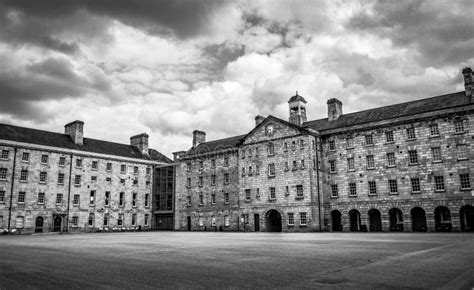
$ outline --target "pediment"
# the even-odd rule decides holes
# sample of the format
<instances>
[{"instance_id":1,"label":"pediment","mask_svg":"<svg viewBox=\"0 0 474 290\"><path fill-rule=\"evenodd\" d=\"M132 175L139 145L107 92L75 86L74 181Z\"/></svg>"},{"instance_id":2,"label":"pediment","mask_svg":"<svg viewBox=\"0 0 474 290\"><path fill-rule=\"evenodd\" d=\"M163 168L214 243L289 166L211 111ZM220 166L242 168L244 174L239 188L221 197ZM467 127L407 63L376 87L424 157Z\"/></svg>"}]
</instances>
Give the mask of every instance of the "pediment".
<instances>
[{"instance_id":1,"label":"pediment","mask_svg":"<svg viewBox=\"0 0 474 290\"><path fill-rule=\"evenodd\" d=\"M258 142L284 138L301 134L302 133L309 133L305 129L278 118L271 116L269 116L245 136L242 142L243 145Z\"/></svg>"}]
</instances>

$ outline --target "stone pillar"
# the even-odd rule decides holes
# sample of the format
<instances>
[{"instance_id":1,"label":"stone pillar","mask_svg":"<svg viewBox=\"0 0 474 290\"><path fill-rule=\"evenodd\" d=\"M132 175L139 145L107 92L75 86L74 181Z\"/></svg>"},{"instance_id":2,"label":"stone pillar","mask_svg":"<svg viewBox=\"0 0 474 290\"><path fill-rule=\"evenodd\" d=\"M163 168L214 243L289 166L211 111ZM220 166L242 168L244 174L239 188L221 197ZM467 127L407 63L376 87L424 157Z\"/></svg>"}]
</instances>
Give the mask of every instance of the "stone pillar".
<instances>
[{"instance_id":1,"label":"stone pillar","mask_svg":"<svg viewBox=\"0 0 474 290\"><path fill-rule=\"evenodd\" d=\"M457 232L461 231L461 218L459 212L455 211L457 212L452 211L451 214L451 218L452 230L453 232Z\"/></svg>"},{"instance_id":2,"label":"stone pillar","mask_svg":"<svg viewBox=\"0 0 474 290\"><path fill-rule=\"evenodd\" d=\"M425 211L426 220L427 228L427 232L434 232L436 231L435 224L435 216L433 212L427 212Z\"/></svg>"},{"instance_id":3,"label":"stone pillar","mask_svg":"<svg viewBox=\"0 0 474 290\"><path fill-rule=\"evenodd\" d=\"M382 231L387 232L391 231L390 230L390 214L389 216L388 212L384 212L382 213L381 213Z\"/></svg>"},{"instance_id":4,"label":"stone pillar","mask_svg":"<svg viewBox=\"0 0 474 290\"><path fill-rule=\"evenodd\" d=\"M411 214L409 213L403 213L403 219L404 231L407 232L412 232L412 225Z\"/></svg>"}]
</instances>

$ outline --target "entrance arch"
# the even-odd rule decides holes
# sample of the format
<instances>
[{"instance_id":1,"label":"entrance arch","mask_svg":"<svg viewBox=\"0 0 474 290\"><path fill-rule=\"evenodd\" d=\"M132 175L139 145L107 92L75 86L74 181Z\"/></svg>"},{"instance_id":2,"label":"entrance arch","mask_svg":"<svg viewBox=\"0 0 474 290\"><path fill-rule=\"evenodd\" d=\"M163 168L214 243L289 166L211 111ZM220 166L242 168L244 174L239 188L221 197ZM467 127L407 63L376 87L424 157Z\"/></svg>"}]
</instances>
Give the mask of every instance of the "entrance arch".
<instances>
[{"instance_id":1,"label":"entrance arch","mask_svg":"<svg viewBox=\"0 0 474 290\"><path fill-rule=\"evenodd\" d=\"M474 207L470 205L466 205L460 208L460 215L461 231L472 232L474 231Z\"/></svg>"},{"instance_id":2,"label":"entrance arch","mask_svg":"<svg viewBox=\"0 0 474 290\"><path fill-rule=\"evenodd\" d=\"M389 210L390 222L390 231L399 232L403 231L404 230L403 221L403 215L401 210L397 208L393 208Z\"/></svg>"},{"instance_id":3,"label":"entrance arch","mask_svg":"<svg viewBox=\"0 0 474 290\"><path fill-rule=\"evenodd\" d=\"M53 224L53 231L56 232L60 232L61 230L62 222L62 218L59 216L55 216Z\"/></svg>"},{"instance_id":4,"label":"entrance arch","mask_svg":"<svg viewBox=\"0 0 474 290\"><path fill-rule=\"evenodd\" d=\"M35 231L36 233L40 233L43 232L43 224L44 220L43 217L40 216L36 218L35 227Z\"/></svg>"},{"instance_id":5,"label":"entrance arch","mask_svg":"<svg viewBox=\"0 0 474 290\"><path fill-rule=\"evenodd\" d=\"M440 206L435 209L434 213L435 217L435 230L439 232L445 232L450 231L452 230L451 217L450 212L448 208L443 206Z\"/></svg>"},{"instance_id":6,"label":"entrance arch","mask_svg":"<svg viewBox=\"0 0 474 290\"><path fill-rule=\"evenodd\" d=\"M360 214L358 210L352 209L353 210L349 211L350 225L350 231L360 231L361 227L361 223Z\"/></svg>"},{"instance_id":7,"label":"entrance arch","mask_svg":"<svg viewBox=\"0 0 474 290\"><path fill-rule=\"evenodd\" d=\"M376 209L372 209L368 211L369 219L369 228L371 232L378 232L382 231L382 228L381 215L380 211Z\"/></svg>"},{"instance_id":8,"label":"entrance arch","mask_svg":"<svg viewBox=\"0 0 474 290\"><path fill-rule=\"evenodd\" d=\"M266 230L269 232L280 232L282 231L282 227L281 214L276 210L272 209L267 212L265 216L266 226Z\"/></svg>"},{"instance_id":9,"label":"entrance arch","mask_svg":"<svg viewBox=\"0 0 474 290\"><path fill-rule=\"evenodd\" d=\"M425 232L427 231L427 227L425 211L421 208L420 207L416 207L411 210L412 230L412 231L417 232Z\"/></svg>"},{"instance_id":10,"label":"entrance arch","mask_svg":"<svg viewBox=\"0 0 474 290\"><path fill-rule=\"evenodd\" d=\"M332 229L332 231L342 231L341 214L341 212L337 210L333 210L331 213Z\"/></svg>"}]
</instances>

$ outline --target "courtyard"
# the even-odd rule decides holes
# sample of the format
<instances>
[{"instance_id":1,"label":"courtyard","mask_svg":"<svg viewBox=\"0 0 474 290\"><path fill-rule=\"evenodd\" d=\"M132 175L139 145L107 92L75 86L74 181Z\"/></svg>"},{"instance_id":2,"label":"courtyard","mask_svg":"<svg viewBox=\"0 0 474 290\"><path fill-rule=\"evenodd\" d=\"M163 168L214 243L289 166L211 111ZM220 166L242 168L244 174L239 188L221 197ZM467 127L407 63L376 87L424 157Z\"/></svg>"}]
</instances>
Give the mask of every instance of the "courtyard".
<instances>
[{"instance_id":1,"label":"courtyard","mask_svg":"<svg viewBox=\"0 0 474 290\"><path fill-rule=\"evenodd\" d=\"M68 234L43 234L23 236L0 236L0 289L35 288L227 288L422 288L471 289L474 285L474 235L464 233L241 233L185 232L129 232L124 233Z\"/></svg>"}]
</instances>

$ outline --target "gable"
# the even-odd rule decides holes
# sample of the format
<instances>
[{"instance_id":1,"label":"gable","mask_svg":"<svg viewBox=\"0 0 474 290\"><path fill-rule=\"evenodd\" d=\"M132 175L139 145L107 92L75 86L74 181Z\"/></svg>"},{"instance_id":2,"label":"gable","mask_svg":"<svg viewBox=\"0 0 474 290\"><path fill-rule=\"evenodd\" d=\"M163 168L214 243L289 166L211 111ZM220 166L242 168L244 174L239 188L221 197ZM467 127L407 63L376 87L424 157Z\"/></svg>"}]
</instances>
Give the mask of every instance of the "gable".
<instances>
[{"instance_id":1,"label":"gable","mask_svg":"<svg viewBox=\"0 0 474 290\"><path fill-rule=\"evenodd\" d=\"M302 134L303 133L308 133L305 129L280 119L272 116L269 116L245 136L241 143L244 145L253 143L278 139Z\"/></svg>"}]
</instances>

